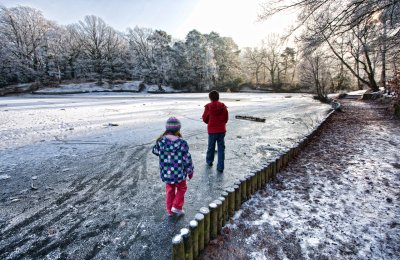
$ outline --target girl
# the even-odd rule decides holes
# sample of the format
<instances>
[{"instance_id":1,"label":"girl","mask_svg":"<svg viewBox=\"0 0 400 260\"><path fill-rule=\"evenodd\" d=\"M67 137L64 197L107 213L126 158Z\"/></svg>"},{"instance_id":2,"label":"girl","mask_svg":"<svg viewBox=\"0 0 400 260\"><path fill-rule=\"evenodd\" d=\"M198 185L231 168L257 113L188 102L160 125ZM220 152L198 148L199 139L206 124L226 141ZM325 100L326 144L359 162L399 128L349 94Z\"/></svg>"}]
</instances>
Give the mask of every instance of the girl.
<instances>
[{"instance_id":1,"label":"girl","mask_svg":"<svg viewBox=\"0 0 400 260\"><path fill-rule=\"evenodd\" d=\"M152 150L153 154L159 156L160 172L161 180L166 183L166 207L169 215L172 216L175 214L180 215L184 214L183 206L184 202L184 196L187 189L186 178L192 179L194 169L188 144L182 137L179 131L181 127L180 121L174 117L170 117L166 123L166 130L157 140L155 145Z\"/></svg>"}]
</instances>

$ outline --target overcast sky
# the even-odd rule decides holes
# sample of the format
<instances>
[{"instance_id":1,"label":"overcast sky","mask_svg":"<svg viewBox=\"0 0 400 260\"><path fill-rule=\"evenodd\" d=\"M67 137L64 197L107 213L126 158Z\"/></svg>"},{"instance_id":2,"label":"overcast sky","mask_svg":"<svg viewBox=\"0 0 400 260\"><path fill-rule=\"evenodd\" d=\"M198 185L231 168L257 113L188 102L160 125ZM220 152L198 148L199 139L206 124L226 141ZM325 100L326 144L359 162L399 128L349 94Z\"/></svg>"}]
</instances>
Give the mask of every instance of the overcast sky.
<instances>
[{"instance_id":1,"label":"overcast sky","mask_svg":"<svg viewBox=\"0 0 400 260\"><path fill-rule=\"evenodd\" d=\"M218 32L221 36L232 37L240 48L257 46L269 33L282 33L294 21L294 15L285 14L277 16L266 22L257 22L257 15L261 10L259 5L263 0L8 0L0 0L0 4L9 7L20 5L33 7L42 11L46 18L64 25L78 22L86 15L95 15L100 17L108 24L119 31L125 31L128 27L132 28L136 26L164 30L175 38L184 40L189 30L196 29L202 33Z\"/></svg>"}]
</instances>

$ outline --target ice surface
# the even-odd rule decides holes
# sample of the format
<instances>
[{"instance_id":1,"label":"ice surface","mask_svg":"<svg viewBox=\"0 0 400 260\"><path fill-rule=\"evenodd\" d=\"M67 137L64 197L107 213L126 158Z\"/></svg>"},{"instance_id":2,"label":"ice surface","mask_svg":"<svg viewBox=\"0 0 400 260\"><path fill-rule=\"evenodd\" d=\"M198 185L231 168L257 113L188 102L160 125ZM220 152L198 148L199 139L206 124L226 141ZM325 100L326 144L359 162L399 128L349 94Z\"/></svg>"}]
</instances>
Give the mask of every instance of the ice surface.
<instances>
[{"instance_id":1,"label":"ice surface","mask_svg":"<svg viewBox=\"0 0 400 260\"><path fill-rule=\"evenodd\" d=\"M205 168L205 153L207 145L206 125L201 121L204 105L209 101L206 94L93 93L74 95L25 95L4 97L0 99L0 172L3 179L0 180L1 192L0 226L3 236L0 249L4 249L8 258L18 258L24 254L36 258L49 258L67 254L78 258L93 257L113 259L123 256L151 259L168 259L170 252L169 247L159 247L160 243L169 245L173 236L192 219L201 207L207 205L220 196L221 192L238 178L289 148L311 131L326 115L330 107L313 100L310 95L245 93L221 93L221 99L228 107L230 119L227 125L225 172L217 175L215 168ZM195 175L188 183L188 191L185 198L185 216L177 220L165 219L165 188L159 177L157 157L153 156L150 151L155 139L164 131L166 119L171 116L177 116L182 122L182 134L189 144L195 168ZM236 115L249 115L266 119L265 123L234 119Z\"/></svg>"}]
</instances>

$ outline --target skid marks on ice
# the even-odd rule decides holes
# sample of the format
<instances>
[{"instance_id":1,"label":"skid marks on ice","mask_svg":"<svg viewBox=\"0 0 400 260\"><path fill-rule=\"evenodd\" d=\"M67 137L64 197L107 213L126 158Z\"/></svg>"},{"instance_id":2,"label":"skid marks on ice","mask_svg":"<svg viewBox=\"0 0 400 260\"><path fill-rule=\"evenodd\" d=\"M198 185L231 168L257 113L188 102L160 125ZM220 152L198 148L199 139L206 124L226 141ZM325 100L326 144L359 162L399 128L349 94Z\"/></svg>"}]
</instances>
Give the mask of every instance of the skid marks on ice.
<instances>
[{"instance_id":1,"label":"skid marks on ice","mask_svg":"<svg viewBox=\"0 0 400 260\"><path fill-rule=\"evenodd\" d=\"M127 225L137 219L138 214L135 210L135 197L138 191L137 187L138 179L145 177L148 147L141 146L135 148L123 147L105 156L99 166L100 170L96 174L80 177L73 181L68 192L62 194L49 206L40 210L17 224L2 231L2 242L0 242L0 258L7 259L25 257L43 257L50 253L58 258L67 253L72 253L86 257L93 257L103 248L109 244L117 241L112 241L110 234L117 232L131 234L135 234L138 225Z\"/></svg>"}]
</instances>

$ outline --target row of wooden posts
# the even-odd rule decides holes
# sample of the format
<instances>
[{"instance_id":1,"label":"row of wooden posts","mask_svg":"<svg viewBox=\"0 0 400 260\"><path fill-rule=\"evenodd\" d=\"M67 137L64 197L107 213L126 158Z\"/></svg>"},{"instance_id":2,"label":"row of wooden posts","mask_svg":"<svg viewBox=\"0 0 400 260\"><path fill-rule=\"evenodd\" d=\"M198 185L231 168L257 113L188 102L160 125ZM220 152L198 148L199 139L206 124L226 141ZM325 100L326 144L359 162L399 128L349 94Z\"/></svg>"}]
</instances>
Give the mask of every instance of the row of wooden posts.
<instances>
[{"instance_id":1,"label":"row of wooden posts","mask_svg":"<svg viewBox=\"0 0 400 260\"><path fill-rule=\"evenodd\" d=\"M293 147L287 152L278 158L272 160L261 166L259 170L253 171L247 175L236 180L233 186L229 187L222 192L220 197L205 207L200 208L199 212L195 215L194 220L190 220L188 228L182 228L179 234L175 235L172 240L172 260L190 260L195 259L211 240L216 239L226 222L234 215L235 211L239 210L242 203L249 199L253 194L259 190L268 182L275 179L277 174L282 168L286 167L290 160L297 156L301 149L308 144L311 138L318 131L318 127L300 141L297 146ZM324 121L333 113L329 113Z\"/></svg>"}]
</instances>

